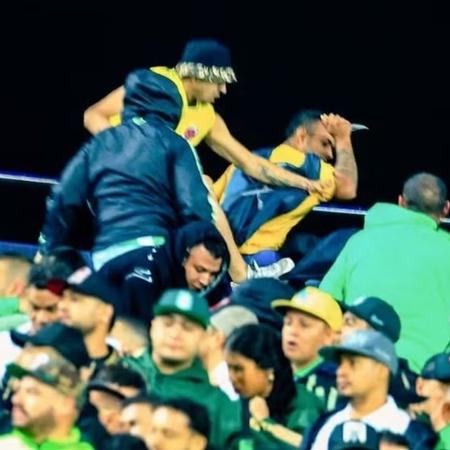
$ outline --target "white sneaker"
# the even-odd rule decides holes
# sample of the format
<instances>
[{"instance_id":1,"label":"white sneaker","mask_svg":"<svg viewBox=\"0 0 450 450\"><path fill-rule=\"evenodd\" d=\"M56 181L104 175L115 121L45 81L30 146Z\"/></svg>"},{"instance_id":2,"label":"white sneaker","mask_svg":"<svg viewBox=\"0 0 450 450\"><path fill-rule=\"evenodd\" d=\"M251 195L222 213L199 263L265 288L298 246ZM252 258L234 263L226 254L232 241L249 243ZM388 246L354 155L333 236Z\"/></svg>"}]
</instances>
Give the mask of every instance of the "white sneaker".
<instances>
[{"instance_id":1,"label":"white sneaker","mask_svg":"<svg viewBox=\"0 0 450 450\"><path fill-rule=\"evenodd\" d=\"M262 278L277 278L293 269L295 265L294 261L290 258L283 258L278 261L270 265L262 267L259 267L256 262L249 264L247 270L247 279Z\"/></svg>"}]
</instances>

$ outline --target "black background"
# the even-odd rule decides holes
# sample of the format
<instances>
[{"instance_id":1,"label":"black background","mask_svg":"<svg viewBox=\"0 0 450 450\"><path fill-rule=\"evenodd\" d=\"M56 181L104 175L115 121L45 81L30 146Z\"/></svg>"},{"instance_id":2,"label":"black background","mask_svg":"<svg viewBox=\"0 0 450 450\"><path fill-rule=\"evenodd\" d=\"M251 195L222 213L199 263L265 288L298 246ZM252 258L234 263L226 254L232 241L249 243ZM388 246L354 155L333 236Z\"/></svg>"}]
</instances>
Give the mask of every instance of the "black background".
<instances>
[{"instance_id":1,"label":"black background","mask_svg":"<svg viewBox=\"0 0 450 450\"><path fill-rule=\"evenodd\" d=\"M366 207L377 201L395 201L405 178L416 171L430 171L450 182L449 157L449 128L448 73L444 70L449 58L447 33L448 17L441 6L430 2L413 6L408 2L365 2L271 1L263 5L257 2L187 1L183 3L145 1L111 2L94 1L88 2L18 2L3 9L1 35L2 42L3 118L0 171L29 173L57 177L64 165L88 136L82 125L82 110L122 83L127 72L135 68L175 64L186 41L193 37L211 37L219 39L231 48L238 82L216 106L237 138L250 148L280 143L287 120L298 108L313 107L341 114L353 121L367 124L371 131L354 135L354 145L360 172L359 194L353 204ZM35 241L42 221L46 188L2 181L0 185L3 206L0 239ZM216 178L226 164L201 145L199 151L207 173Z\"/></svg>"}]
</instances>

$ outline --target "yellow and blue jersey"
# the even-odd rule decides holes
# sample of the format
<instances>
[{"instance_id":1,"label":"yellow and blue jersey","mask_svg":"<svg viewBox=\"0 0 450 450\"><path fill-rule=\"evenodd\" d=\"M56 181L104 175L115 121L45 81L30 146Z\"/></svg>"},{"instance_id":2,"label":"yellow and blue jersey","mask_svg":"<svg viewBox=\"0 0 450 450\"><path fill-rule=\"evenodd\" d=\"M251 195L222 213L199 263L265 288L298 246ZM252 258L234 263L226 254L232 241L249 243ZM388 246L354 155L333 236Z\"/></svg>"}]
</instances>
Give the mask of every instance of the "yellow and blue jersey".
<instances>
[{"instance_id":1,"label":"yellow and blue jersey","mask_svg":"<svg viewBox=\"0 0 450 450\"><path fill-rule=\"evenodd\" d=\"M178 117L178 121L174 129L176 133L182 136L190 142L193 146L197 146L208 134L213 126L215 121L215 111L213 105L209 103L196 102L195 104L189 104L182 82L175 69L160 66L151 68L147 73L143 70L134 72L141 77L142 88L140 101L143 107L145 102L150 102L153 95L158 95L158 89L163 90L176 90L177 94L174 98L177 98L177 105L167 105L167 109L176 109L176 113ZM110 117L109 121L112 126L117 126L124 119L123 114ZM139 115L137 110L135 115Z\"/></svg>"},{"instance_id":2,"label":"yellow and blue jersey","mask_svg":"<svg viewBox=\"0 0 450 450\"><path fill-rule=\"evenodd\" d=\"M297 188L267 186L247 176L239 169L230 165L214 185L214 192L227 216L236 241L242 254L247 255L252 255L263 250L278 250L283 244L290 230L302 220L311 210L315 206L320 203L318 196ZM334 169L332 165L321 160L317 155L310 153L303 153L288 145L283 144L273 149L263 149L255 152L259 155L268 159L273 163L313 180L330 181L327 188L331 197L335 189Z\"/></svg>"}]
</instances>

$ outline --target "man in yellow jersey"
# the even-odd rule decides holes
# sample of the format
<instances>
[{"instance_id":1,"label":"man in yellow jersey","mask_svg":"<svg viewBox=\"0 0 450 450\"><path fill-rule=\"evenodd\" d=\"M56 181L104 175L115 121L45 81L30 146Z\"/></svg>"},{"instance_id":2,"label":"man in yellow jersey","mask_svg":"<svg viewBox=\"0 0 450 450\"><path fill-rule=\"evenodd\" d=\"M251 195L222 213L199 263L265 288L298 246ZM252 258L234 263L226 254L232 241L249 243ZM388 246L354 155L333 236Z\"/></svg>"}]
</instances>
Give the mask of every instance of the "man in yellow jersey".
<instances>
[{"instance_id":1,"label":"man in yellow jersey","mask_svg":"<svg viewBox=\"0 0 450 450\"><path fill-rule=\"evenodd\" d=\"M313 180L318 180L328 183L322 197L305 190L286 187L271 187L248 176L237 167L230 165L214 185L214 192L230 224L236 242L240 251L248 262L254 261L261 266L271 264L279 259L278 251L284 243L288 233L300 221L325 197L343 199L347 198L347 192L342 193L338 177L344 173L351 179L356 190L357 180L357 167L352 148L351 131L362 126L353 125L341 116L334 114L323 114L319 111L311 110L302 110L292 118L287 128L285 141L279 145L258 150L257 154L280 166ZM329 162L335 154L334 166Z\"/></svg>"},{"instance_id":2,"label":"man in yellow jersey","mask_svg":"<svg viewBox=\"0 0 450 450\"><path fill-rule=\"evenodd\" d=\"M160 100L162 93L169 93L172 100L164 105L163 114L178 117L178 122L174 130L184 137L193 145L197 145L203 140L217 153L242 170L248 175L266 184L299 188L312 192L321 197L324 187L320 182L311 180L277 166L268 160L250 152L231 135L224 121L214 110L213 102L227 92L227 84L237 81L232 67L229 49L216 41L212 40L193 40L187 43L182 56L175 68L161 67L134 71L128 76L124 86L118 88L87 109L84 114L84 125L91 133L95 134L119 123L145 114L148 105ZM233 280L239 282L255 276L256 271L244 262L235 243L227 221L221 209L215 204L216 223L228 246L231 255L230 274ZM293 267L292 260L284 259L271 269L259 269L258 276L280 275ZM339 182L344 198L353 198L355 194L355 182L343 173ZM126 88L136 93L129 103L124 101Z\"/></svg>"},{"instance_id":3,"label":"man in yellow jersey","mask_svg":"<svg viewBox=\"0 0 450 450\"><path fill-rule=\"evenodd\" d=\"M179 119L175 131L187 139L193 146L197 146L203 140L217 153L252 177L265 183L283 186L290 186L305 189L320 189L320 185L313 183L301 176L278 167L265 159L253 154L231 135L224 121L214 109L213 102L227 92L227 84L235 82L236 78L231 62L230 50L215 40L192 40L187 43L182 56L175 68L161 67L153 67L148 70L138 70L131 74L134 83L140 83L142 89L137 93L140 97L138 102L134 101L132 110L124 105L125 93L125 86L121 86L87 109L84 114L84 125L93 135L144 111L146 102L152 102L161 91L173 91L178 98L176 103L166 105L169 110L177 110ZM142 111L136 106L137 102L143 107ZM350 198L354 193L349 191ZM125 111L125 117L121 116Z\"/></svg>"}]
</instances>

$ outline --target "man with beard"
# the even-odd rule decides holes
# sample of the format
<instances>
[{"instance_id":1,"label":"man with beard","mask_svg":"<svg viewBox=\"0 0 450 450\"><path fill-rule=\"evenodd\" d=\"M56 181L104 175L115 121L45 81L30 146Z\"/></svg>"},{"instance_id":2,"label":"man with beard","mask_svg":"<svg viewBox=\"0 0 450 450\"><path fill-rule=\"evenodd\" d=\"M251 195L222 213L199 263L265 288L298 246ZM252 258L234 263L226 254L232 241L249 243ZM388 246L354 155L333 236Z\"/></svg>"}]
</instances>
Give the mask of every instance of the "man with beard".
<instances>
[{"instance_id":1,"label":"man with beard","mask_svg":"<svg viewBox=\"0 0 450 450\"><path fill-rule=\"evenodd\" d=\"M79 407L78 400L83 387L76 368L51 347L26 347L16 361L7 368L13 384L14 394L12 398L12 431L0 437L0 448L5 449L31 450L35 449L62 450L93 450L92 446L82 440L80 432L74 425L78 415Z\"/></svg>"}]
</instances>

